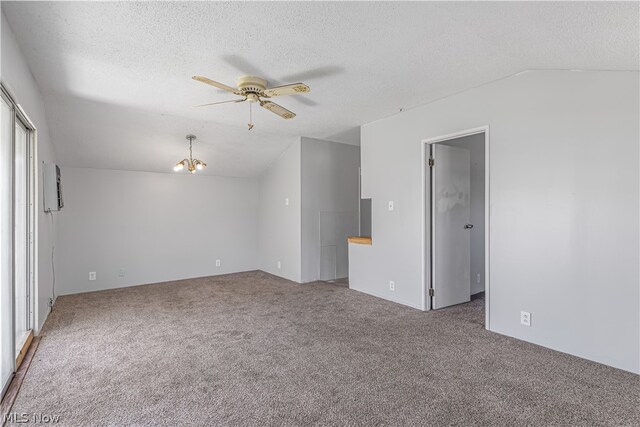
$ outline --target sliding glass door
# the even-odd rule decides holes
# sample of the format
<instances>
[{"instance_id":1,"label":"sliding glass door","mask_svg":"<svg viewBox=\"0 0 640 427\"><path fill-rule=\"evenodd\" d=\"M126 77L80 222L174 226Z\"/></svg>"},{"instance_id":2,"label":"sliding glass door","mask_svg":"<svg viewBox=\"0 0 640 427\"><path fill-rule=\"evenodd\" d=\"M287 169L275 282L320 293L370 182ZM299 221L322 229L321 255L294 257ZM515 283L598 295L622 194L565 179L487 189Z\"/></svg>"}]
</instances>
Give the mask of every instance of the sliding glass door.
<instances>
[{"instance_id":1,"label":"sliding glass door","mask_svg":"<svg viewBox=\"0 0 640 427\"><path fill-rule=\"evenodd\" d=\"M34 255L33 246L34 216L34 193L33 130L7 93L3 89L1 98L0 197L0 385L0 390L3 395L16 367L16 360L31 332L33 320Z\"/></svg>"},{"instance_id":2,"label":"sliding glass door","mask_svg":"<svg viewBox=\"0 0 640 427\"><path fill-rule=\"evenodd\" d=\"M1 103L0 159L0 393L4 393L14 371L15 359L14 351L13 308L13 243L13 207L12 199L13 175L13 110L10 104L2 96Z\"/></svg>"},{"instance_id":3,"label":"sliding glass door","mask_svg":"<svg viewBox=\"0 0 640 427\"><path fill-rule=\"evenodd\" d=\"M29 138L29 132L25 125L18 119L15 123L14 140L14 240L14 313L15 349L15 358L27 339L31 328L30 285L29 265L30 261L29 238L30 206L29 201L30 197L29 184Z\"/></svg>"}]
</instances>

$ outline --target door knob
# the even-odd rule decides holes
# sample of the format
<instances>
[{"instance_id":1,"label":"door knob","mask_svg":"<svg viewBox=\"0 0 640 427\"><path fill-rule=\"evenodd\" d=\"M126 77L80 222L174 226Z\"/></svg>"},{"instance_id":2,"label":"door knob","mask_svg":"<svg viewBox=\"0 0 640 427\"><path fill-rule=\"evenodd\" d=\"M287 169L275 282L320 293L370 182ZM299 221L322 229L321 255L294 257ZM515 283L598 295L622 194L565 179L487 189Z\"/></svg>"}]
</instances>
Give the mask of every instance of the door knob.
<instances>
[{"instance_id":1,"label":"door knob","mask_svg":"<svg viewBox=\"0 0 640 427\"><path fill-rule=\"evenodd\" d=\"M466 224L464 227L464 229L471 229L473 228L473 224Z\"/></svg>"}]
</instances>

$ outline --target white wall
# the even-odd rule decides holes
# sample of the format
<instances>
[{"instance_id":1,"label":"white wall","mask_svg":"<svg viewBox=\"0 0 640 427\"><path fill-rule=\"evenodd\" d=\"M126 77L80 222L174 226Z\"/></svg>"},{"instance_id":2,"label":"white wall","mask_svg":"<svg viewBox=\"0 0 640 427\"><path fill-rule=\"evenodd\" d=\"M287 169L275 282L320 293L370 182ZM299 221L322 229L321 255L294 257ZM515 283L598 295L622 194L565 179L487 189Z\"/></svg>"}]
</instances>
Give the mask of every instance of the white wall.
<instances>
[{"instance_id":1,"label":"white wall","mask_svg":"<svg viewBox=\"0 0 640 427\"><path fill-rule=\"evenodd\" d=\"M359 235L361 236L370 237L372 228L371 221L371 199L360 199L360 231Z\"/></svg>"},{"instance_id":2,"label":"white wall","mask_svg":"<svg viewBox=\"0 0 640 427\"><path fill-rule=\"evenodd\" d=\"M1 23L1 81L16 101L23 109L37 128L37 157L38 163L37 184L41 190L42 183L42 162L52 163L56 162L55 152L50 139L42 96L3 12L2 12ZM37 221L38 237L36 242L37 260L37 284L35 292L35 334L39 333L49 311L48 302L53 296L53 283L52 252L56 230L55 220L43 212L41 192L37 194Z\"/></svg>"},{"instance_id":3,"label":"white wall","mask_svg":"<svg viewBox=\"0 0 640 427\"><path fill-rule=\"evenodd\" d=\"M61 171L65 205L59 223L59 232L56 250L58 257L58 276L57 285L60 294L66 294L165 281L253 270L257 268L258 217L258 183L255 179L235 178L169 173L138 172L64 167ZM88 281L89 271L97 271L97 281ZM221 266L216 268L215 259L221 259ZM125 270L124 278L119 276L120 268Z\"/></svg>"},{"instance_id":4,"label":"white wall","mask_svg":"<svg viewBox=\"0 0 640 427\"><path fill-rule=\"evenodd\" d=\"M372 197L373 246L350 248L350 283L357 289L414 307L424 307L423 278L423 213L422 140L490 124L490 330L627 370L639 373L639 227L639 73L630 72L531 71L462 93L362 126L362 165L363 197ZM519 325L520 310L532 312L531 328ZM396 202L393 213L386 210L388 199ZM388 280L395 280L395 292L388 291Z\"/></svg>"},{"instance_id":5,"label":"white wall","mask_svg":"<svg viewBox=\"0 0 640 427\"><path fill-rule=\"evenodd\" d=\"M260 177L259 222L259 268L263 271L301 283L301 143L298 139L288 147L270 166ZM279 260L281 264L281 268L276 267ZM289 202L287 206L285 202L287 198Z\"/></svg>"},{"instance_id":6,"label":"white wall","mask_svg":"<svg viewBox=\"0 0 640 427\"><path fill-rule=\"evenodd\" d=\"M311 138L301 137L301 178L302 212L301 224L302 230L302 282L309 282L327 278L341 278L348 276L347 236L358 234L359 212L359 181L360 147ZM336 277L326 276L320 277L321 261L325 272L335 271ZM323 256L321 260L321 244Z\"/></svg>"},{"instance_id":7,"label":"white wall","mask_svg":"<svg viewBox=\"0 0 640 427\"><path fill-rule=\"evenodd\" d=\"M470 154L470 221L473 227L470 231L470 280L471 296L485 290L484 280L485 274L485 241L484 237L485 229L485 146L485 137L484 133L483 133L452 139L441 144L468 149Z\"/></svg>"}]
</instances>

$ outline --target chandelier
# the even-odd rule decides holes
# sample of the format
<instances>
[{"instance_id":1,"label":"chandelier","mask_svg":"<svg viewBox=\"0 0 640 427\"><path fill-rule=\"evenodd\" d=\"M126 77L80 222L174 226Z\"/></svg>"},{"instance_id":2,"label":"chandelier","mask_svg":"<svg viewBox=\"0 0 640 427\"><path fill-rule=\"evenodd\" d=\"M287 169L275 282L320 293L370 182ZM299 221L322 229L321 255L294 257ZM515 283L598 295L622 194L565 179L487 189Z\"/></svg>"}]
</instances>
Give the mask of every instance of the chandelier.
<instances>
[{"instance_id":1,"label":"chandelier","mask_svg":"<svg viewBox=\"0 0 640 427\"><path fill-rule=\"evenodd\" d=\"M198 159L194 159L192 155L192 143L196 138L196 136L190 134L185 137L189 140L189 158L186 158L180 161L175 165L173 169L177 172L183 170L186 166L188 171L192 173L192 174L196 172L196 170L202 170L208 165L202 161Z\"/></svg>"}]
</instances>

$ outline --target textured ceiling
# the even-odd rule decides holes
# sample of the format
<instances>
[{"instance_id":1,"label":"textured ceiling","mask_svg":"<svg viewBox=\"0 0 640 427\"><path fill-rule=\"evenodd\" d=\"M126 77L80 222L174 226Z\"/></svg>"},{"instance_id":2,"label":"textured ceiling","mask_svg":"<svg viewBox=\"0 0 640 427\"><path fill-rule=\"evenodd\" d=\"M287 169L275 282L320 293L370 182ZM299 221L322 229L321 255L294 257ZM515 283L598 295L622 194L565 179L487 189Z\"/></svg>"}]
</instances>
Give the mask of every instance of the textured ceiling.
<instances>
[{"instance_id":1,"label":"textured ceiling","mask_svg":"<svg viewBox=\"0 0 640 427\"><path fill-rule=\"evenodd\" d=\"M51 133L61 165L152 171L170 171L172 164L186 154L185 133L198 134L193 153L209 163L208 174L255 177L298 135L358 144L360 125L451 94L528 69L638 69L638 3L514 2L482 3L420 3L366 2L344 3L299 2L295 3L119 2L2 2L2 7L43 93ZM247 132L248 103L193 109L191 105L230 99L228 94L189 79L197 73L233 86L238 76L249 73L267 78L273 85L303 81L313 90L304 96L278 98L277 102L299 114L288 122L261 108L254 109L254 130Z\"/></svg>"}]
</instances>

